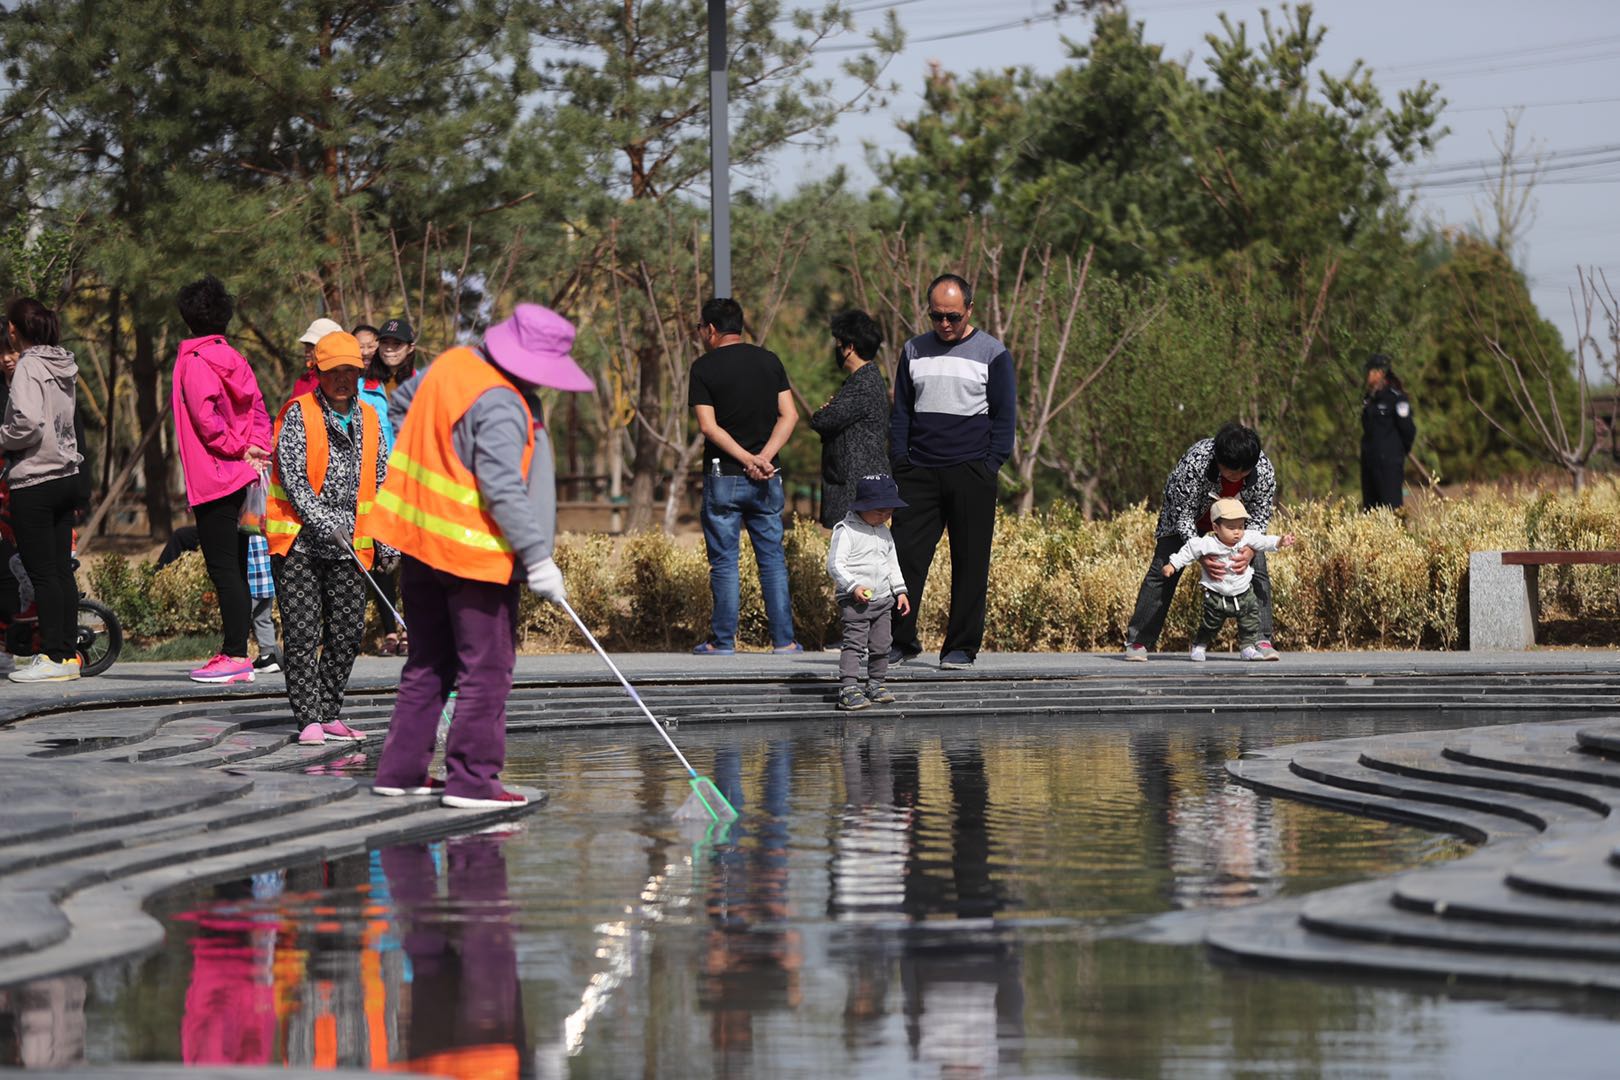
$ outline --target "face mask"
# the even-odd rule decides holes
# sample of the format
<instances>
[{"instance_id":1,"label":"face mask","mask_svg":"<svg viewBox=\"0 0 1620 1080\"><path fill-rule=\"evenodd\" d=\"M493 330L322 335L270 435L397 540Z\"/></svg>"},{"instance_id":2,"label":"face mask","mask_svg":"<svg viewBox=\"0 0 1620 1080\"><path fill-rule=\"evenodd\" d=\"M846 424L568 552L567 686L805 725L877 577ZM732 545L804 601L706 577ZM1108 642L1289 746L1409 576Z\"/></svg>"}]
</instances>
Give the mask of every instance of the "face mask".
<instances>
[{"instance_id":1,"label":"face mask","mask_svg":"<svg viewBox=\"0 0 1620 1080\"><path fill-rule=\"evenodd\" d=\"M832 353L833 364L836 369L842 370L844 365L843 360L843 348L836 341L833 346Z\"/></svg>"}]
</instances>

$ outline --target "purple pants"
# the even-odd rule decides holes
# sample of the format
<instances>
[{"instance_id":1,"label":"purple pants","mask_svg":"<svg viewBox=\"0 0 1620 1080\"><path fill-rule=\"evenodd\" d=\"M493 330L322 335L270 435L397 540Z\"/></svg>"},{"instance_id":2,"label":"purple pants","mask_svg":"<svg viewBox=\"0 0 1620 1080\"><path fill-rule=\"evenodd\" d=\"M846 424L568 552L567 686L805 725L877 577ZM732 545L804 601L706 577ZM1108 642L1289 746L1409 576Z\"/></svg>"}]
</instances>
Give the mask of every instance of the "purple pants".
<instances>
[{"instance_id":1,"label":"purple pants","mask_svg":"<svg viewBox=\"0 0 1620 1080\"><path fill-rule=\"evenodd\" d=\"M377 770L376 784L387 787L424 786L434 750L439 717L451 690L457 690L456 710L446 745L446 794L475 798L495 797L503 790L499 777L504 762L507 700L513 683L519 596L517 584L499 585L459 578L404 555L400 573L401 598L410 614L409 653L400 677L398 694Z\"/></svg>"}]
</instances>

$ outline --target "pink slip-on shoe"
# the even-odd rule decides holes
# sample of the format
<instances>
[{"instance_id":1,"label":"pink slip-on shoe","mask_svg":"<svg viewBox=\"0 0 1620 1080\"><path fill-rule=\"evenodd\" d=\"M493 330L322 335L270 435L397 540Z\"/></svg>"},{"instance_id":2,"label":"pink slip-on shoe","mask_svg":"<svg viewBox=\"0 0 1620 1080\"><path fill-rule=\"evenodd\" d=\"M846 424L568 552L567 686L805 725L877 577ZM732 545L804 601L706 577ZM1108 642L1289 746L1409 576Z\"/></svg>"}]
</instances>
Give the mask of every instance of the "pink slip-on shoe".
<instances>
[{"instance_id":1,"label":"pink slip-on shoe","mask_svg":"<svg viewBox=\"0 0 1620 1080\"><path fill-rule=\"evenodd\" d=\"M365 735L345 724L340 718L320 725L327 738L342 741L360 742L365 740Z\"/></svg>"},{"instance_id":2,"label":"pink slip-on shoe","mask_svg":"<svg viewBox=\"0 0 1620 1080\"><path fill-rule=\"evenodd\" d=\"M302 728L297 741L301 745L324 745L326 737L321 724L311 723Z\"/></svg>"},{"instance_id":3,"label":"pink slip-on shoe","mask_svg":"<svg viewBox=\"0 0 1620 1080\"><path fill-rule=\"evenodd\" d=\"M247 658L233 658L219 653L202 667L192 670L189 674L190 680L202 683L222 683L253 682L255 677L253 667Z\"/></svg>"}]
</instances>

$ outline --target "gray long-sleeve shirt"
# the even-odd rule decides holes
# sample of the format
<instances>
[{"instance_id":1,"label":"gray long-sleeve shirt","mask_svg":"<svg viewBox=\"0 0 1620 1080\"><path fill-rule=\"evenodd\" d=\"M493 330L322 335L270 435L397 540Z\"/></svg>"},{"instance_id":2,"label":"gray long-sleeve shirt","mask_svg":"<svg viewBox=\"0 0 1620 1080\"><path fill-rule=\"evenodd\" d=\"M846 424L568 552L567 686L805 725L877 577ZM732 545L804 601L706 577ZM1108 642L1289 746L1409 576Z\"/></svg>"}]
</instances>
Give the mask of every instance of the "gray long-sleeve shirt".
<instances>
[{"instance_id":1,"label":"gray long-sleeve shirt","mask_svg":"<svg viewBox=\"0 0 1620 1080\"><path fill-rule=\"evenodd\" d=\"M481 496L518 560L513 579L526 578L526 569L553 556L556 512L554 460L546 432L537 424L534 429L535 447L526 485L521 469L522 451L527 442L529 418L541 416L540 404L532 394L521 396L515 388L495 387L483 392L452 429L452 448L460 460L473 472ZM390 411L401 429L427 367L399 386L390 397Z\"/></svg>"}]
</instances>

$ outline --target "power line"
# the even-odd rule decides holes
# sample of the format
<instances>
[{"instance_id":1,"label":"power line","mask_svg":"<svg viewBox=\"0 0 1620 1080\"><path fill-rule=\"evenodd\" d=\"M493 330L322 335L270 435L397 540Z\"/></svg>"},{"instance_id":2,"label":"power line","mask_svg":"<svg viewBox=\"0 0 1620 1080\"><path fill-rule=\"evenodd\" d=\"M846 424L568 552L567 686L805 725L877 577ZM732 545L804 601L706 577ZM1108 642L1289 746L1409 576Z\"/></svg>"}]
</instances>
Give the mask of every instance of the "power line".
<instances>
[{"instance_id":1,"label":"power line","mask_svg":"<svg viewBox=\"0 0 1620 1080\"><path fill-rule=\"evenodd\" d=\"M1000 32L1011 29L1030 27L1043 23L1056 21L1068 13L1055 11L1043 15L1033 16L951 32L907 39L906 45L929 43ZM824 45L811 50L816 53L866 50L872 46L868 43L857 45Z\"/></svg>"},{"instance_id":2,"label":"power line","mask_svg":"<svg viewBox=\"0 0 1620 1080\"><path fill-rule=\"evenodd\" d=\"M1535 46L1523 46L1500 50L1402 63L1378 68L1381 74L1393 74L1424 71L1437 68L1471 65L1499 60L1519 60L1535 54L1564 51L1572 49L1586 49L1609 44L1620 44L1620 34L1606 37L1574 39Z\"/></svg>"},{"instance_id":3,"label":"power line","mask_svg":"<svg viewBox=\"0 0 1620 1080\"><path fill-rule=\"evenodd\" d=\"M1511 110L1615 103L1620 102L1620 97L1610 97L1591 99L1574 99L1559 101L1527 102L1508 105L1486 105L1452 108L1448 108L1447 112L1464 113L1486 111L1504 111Z\"/></svg>"},{"instance_id":4,"label":"power line","mask_svg":"<svg viewBox=\"0 0 1620 1080\"><path fill-rule=\"evenodd\" d=\"M1546 162L1565 161L1620 152L1620 144L1600 144L1591 146L1546 152L1539 155L1529 154L1510 159L1510 164L1522 164L1534 162L1537 157ZM1444 163L1403 170L1404 176L1423 177L1432 177L1448 173L1477 170L1484 168L1498 168L1503 164L1500 156L1464 162Z\"/></svg>"}]
</instances>

